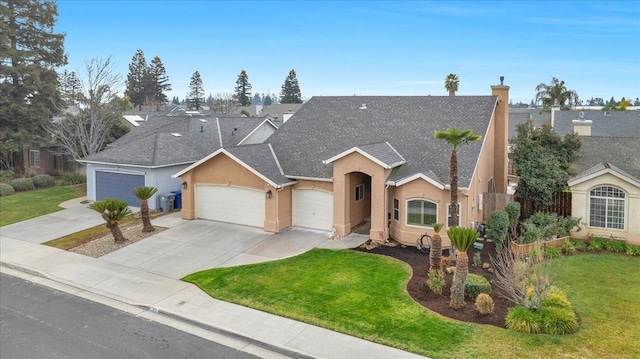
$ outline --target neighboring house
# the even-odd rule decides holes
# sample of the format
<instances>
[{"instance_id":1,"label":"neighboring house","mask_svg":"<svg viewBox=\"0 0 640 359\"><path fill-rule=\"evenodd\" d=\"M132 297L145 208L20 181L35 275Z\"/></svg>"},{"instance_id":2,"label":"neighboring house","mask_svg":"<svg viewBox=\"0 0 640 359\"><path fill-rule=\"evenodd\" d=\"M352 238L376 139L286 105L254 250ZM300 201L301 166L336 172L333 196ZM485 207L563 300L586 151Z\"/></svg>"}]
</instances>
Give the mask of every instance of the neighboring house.
<instances>
[{"instance_id":1,"label":"neighboring house","mask_svg":"<svg viewBox=\"0 0 640 359\"><path fill-rule=\"evenodd\" d=\"M391 237L404 244L414 245L421 234L432 231L432 223L447 223L450 196L449 163L451 148L444 140L434 139L434 132L453 127L472 130L482 136L482 140L460 146L458 152L460 225L473 226L483 218L482 194L491 191L505 193L507 185L507 151L509 86L492 86L492 96L362 96L314 97L301 107L266 143L219 149L174 175L184 183L182 194L182 218L187 219L201 218L259 227L271 232L278 232L290 226L297 226L335 232L336 236L344 236L363 224L370 225L369 237L374 240L383 241ZM445 246L450 244L445 236Z\"/></svg>"},{"instance_id":2,"label":"neighboring house","mask_svg":"<svg viewBox=\"0 0 640 359\"><path fill-rule=\"evenodd\" d=\"M619 111L585 110L559 110L554 108L551 114L551 123L557 133L562 136L572 133L576 130L581 134L581 129L588 130L583 126L576 127L573 121L591 121L588 128L590 136L605 136L640 137L640 111L635 110Z\"/></svg>"},{"instance_id":3,"label":"neighboring house","mask_svg":"<svg viewBox=\"0 0 640 359\"><path fill-rule=\"evenodd\" d=\"M80 167L74 159L70 156L59 153L58 149L54 146L41 146L37 147L34 147L23 150L23 159L25 166L25 171L30 174L38 174L59 175L63 173L75 172L79 171Z\"/></svg>"},{"instance_id":4,"label":"neighboring house","mask_svg":"<svg viewBox=\"0 0 640 359\"><path fill-rule=\"evenodd\" d=\"M244 110L252 117L259 117L268 116L273 120L277 122L282 123L286 122L303 104L273 104L268 106L260 105L241 106L234 110L232 114L241 114Z\"/></svg>"},{"instance_id":5,"label":"neighboring house","mask_svg":"<svg viewBox=\"0 0 640 359\"><path fill-rule=\"evenodd\" d=\"M197 114L192 116L156 116L140 122L128 133L111 144L104 150L98 153L84 158L78 161L86 165L87 181L87 196L89 200L101 200L108 197L125 200L129 205L138 206L140 202L130 191L136 186L152 186L158 188L158 193L148 201L150 209L160 209L158 198L161 194L182 189L180 179L172 178L172 174L183 169L220 148L237 146L263 142L277 130L277 126L267 118L244 118L237 116L222 116L214 117Z\"/></svg>"}]
</instances>

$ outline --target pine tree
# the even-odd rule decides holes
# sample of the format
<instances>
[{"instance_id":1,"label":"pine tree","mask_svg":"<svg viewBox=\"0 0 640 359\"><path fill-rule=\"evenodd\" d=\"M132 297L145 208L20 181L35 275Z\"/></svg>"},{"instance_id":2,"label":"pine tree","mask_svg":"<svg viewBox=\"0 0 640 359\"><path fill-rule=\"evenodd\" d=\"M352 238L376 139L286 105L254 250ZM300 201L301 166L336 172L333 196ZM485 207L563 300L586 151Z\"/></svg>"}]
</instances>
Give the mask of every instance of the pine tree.
<instances>
[{"instance_id":1,"label":"pine tree","mask_svg":"<svg viewBox=\"0 0 640 359\"><path fill-rule=\"evenodd\" d=\"M172 90L164 65L161 60L157 55L152 60L148 70L149 75L150 79L150 83L152 87L151 102L156 105L156 111L159 111L159 107L167 102L167 95L163 92Z\"/></svg>"},{"instance_id":2,"label":"pine tree","mask_svg":"<svg viewBox=\"0 0 640 359\"><path fill-rule=\"evenodd\" d=\"M22 154L24 148L44 143L42 123L50 120L60 104L60 98L58 76L55 69L68 63L64 50L64 34L53 33L58 15L57 6L54 1L11 0L2 2L0 7L0 80L0 160L3 166L13 167L17 173L25 173L25 166Z\"/></svg>"},{"instance_id":3,"label":"pine tree","mask_svg":"<svg viewBox=\"0 0 640 359\"><path fill-rule=\"evenodd\" d=\"M75 70L70 72L65 69L59 76L60 89L62 101L64 102L63 106L70 106L77 105L81 98L82 94L82 84Z\"/></svg>"},{"instance_id":4,"label":"pine tree","mask_svg":"<svg viewBox=\"0 0 640 359\"><path fill-rule=\"evenodd\" d=\"M234 96L235 100L242 106L247 106L251 104L251 93L250 91L252 87L248 80L248 76L245 70L242 70L237 79L236 84Z\"/></svg>"},{"instance_id":5,"label":"pine tree","mask_svg":"<svg viewBox=\"0 0 640 359\"><path fill-rule=\"evenodd\" d=\"M287 103L302 103L302 98L300 89L295 70L292 69L286 79L282 87L280 95L280 103L286 104Z\"/></svg>"},{"instance_id":6,"label":"pine tree","mask_svg":"<svg viewBox=\"0 0 640 359\"><path fill-rule=\"evenodd\" d=\"M255 93L251 102L251 105L258 105L262 104L262 99L260 95L261 94Z\"/></svg>"},{"instance_id":7,"label":"pine tree","mask_svg":"<svg viewBox=\"0 0 640 359\"><path fill-rule=\"evenodd\" d=\"M263 96L263 104L266 106L272 105L272 99L270 95L268 94L265 96Z\"/></svg>"},{"instance_id":8,"label":"pine tree","mask_svg":"<svg viewBox=\"0 0 640 359\"><path fill-rule=\"evenodd\" d=\"M129 96L131 103L135 106L137 106L140 111L142 107L147 101L151 93L149 87L149 73L146 61L144 56L144 52L139 48L134 55L130 64L129 65L129 74L127 75L125 95Z\"/></svg>"},{"instance_id":9,"label":"pine tree","mask_svg":"<svg viewBox=\"0 0 640 359\"><path fill-rule=\"evenodd\" d=\"M187 97L187 104L189 109L193 109L200 110L205 101L204 96L204 92L203 85L199 71L195 71L191 78L189 87L190 91Z\"/></svg>"}]
</instances>

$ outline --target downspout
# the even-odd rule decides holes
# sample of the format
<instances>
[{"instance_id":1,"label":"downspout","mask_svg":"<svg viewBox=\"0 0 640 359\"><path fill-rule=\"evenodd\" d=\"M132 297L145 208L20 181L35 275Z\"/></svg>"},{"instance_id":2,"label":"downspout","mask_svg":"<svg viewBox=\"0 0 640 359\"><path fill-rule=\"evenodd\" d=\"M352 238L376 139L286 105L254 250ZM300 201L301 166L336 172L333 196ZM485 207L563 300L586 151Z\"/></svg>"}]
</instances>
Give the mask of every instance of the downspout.
<instances>
[{"instance_id":1,"label":"downspout","mask_svg":"<svg viewBox=\"0 0 640 359\"><path fill-rule=\"evenodd\" d=\"M276 197L275 195L276 203L276 216L275 220L276 224L276 233L279 233L280 231L279 216L279 196L278 192L282 191L285 188L278 188L280 189L276 189Z\"/></svg>"},{"instance_id":2,"label":"downspout","mask_svg":"<svg viewBox=\"0 0 640 359\"><path fill-rule=\"evenodd\" d=\"M390 237L390 229L389 224L390 220L388 219L389 215L388 191L389 185L390 184L386 184L385 189L384 197L385 205L385 214L388 218L385 218L385 227L387 236L386 241L388 241Z\"/></svg>"}]
</instances>

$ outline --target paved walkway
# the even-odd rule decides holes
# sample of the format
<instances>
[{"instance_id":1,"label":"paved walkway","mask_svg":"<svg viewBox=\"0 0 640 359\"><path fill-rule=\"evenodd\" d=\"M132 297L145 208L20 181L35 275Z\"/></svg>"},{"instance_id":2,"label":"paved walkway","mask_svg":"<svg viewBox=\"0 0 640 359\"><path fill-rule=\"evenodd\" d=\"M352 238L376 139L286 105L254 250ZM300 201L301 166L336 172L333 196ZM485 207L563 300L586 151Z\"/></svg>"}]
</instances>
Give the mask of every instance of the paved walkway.
<instances>
[{"instance_id":1,"label":"paved walkway","mask_svg":"<svg viewBox=\"0 0 640 359\"><path fill-rule=\"evenodd\" d=\"M154 320L185 330L189 321L210 330L193 333L266 358L284 357L276 353L283 353L290 357L335 358L423 358L417 355L318 327L211 298L194 285L179 280L182 276L201 269L261 262L297 255L314 247L329 248L345 248L361 244L367 236L351 236L340 241L331 241L326 232L292 228L275 236L256 229L207 221L183 221L177 213L155 218L152 223L169 229L98 259L91 258L39 244L103 223L102 219L78 200L63 203L66 210L0 228L0 261L2 271L41 283ZM264 350L263 344L268 346L273 350Z\"/></svg>"}]
</instances>

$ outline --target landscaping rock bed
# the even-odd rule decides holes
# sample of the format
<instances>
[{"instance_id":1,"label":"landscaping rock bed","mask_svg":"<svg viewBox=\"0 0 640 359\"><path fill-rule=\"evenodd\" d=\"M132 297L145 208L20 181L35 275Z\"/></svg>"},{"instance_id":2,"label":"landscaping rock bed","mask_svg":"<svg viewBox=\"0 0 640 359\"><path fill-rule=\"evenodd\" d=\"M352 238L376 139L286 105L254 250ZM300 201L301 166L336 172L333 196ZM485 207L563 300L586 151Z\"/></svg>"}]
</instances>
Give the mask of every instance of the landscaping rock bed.
<instances>
[{"instance_id":1,"label":"landscaping rock bed","mask_svg":"<svg viewBox=\"0 0 640 359\"><path fill-rule=\"evenodd\" d=\"M121 228L123 234L127 241L120 243L115 242L112 234L108 234L104 236L70 249L69 251L91 257L97 258L146 238L156 234L166 229L165 227L154 226L155 231L151 232L142 232L143 224L139 224L137 225L125 228Z\"/></svg>"}]
</instances>

